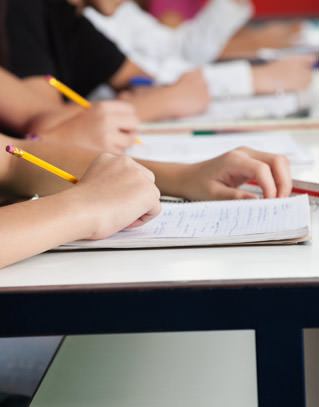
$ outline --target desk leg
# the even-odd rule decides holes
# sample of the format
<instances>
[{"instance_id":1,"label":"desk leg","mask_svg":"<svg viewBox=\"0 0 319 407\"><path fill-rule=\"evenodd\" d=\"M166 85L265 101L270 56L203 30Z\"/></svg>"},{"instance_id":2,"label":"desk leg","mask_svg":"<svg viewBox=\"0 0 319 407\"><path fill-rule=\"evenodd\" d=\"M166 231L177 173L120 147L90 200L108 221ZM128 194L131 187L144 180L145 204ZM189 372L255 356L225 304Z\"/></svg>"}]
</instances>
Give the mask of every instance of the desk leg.
<instances>
[{"instance_id":1,"label":"desk leg","mask_svg":"<svg viewBox=\"0 0 319 407\"><path fill-rule=\"evenodd\" d=\"M256 331L257 367L258 389L259 407L281 407L286 406L305 407L305 383L304 364L303 341L303 333L301 329L293 328L275 327L261 328Z\"/></svg>"}]
</instances>

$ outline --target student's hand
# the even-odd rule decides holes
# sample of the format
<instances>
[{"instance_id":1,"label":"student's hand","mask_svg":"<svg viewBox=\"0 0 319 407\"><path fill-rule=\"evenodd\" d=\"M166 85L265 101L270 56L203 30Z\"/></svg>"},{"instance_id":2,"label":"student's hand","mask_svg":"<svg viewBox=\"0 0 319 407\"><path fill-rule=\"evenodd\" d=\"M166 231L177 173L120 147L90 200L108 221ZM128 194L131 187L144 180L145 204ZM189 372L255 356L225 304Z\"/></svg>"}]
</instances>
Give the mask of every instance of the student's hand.
<instances>
[{"instance_id":1,"label":"student's hand","mask_svg":"<svg viewBox=\"0 0 319 407\"><path fill-rule=\"evenodd\" d=\"M106 102L99 102L93 103L90 109L83 109L80 113L40 136L46 140L61 141L78 145L83 147L100 149L107 152L115 154L121 154L134 143L139 122L132 105L118 101L110 101Z\"/></svg>"},{"instance_id":2,"label":"student's hand","mask_svg":"<svg viewBox=\"0 0 319 407\"><path fill-rule=\"evenodd\" d=\"M255 94L266 94L280 92L288 92L299 91L307 88L311 83L313 76L312 66L316 61L316 57L308 56L300 56L296 57L291 57L259 66L252 67Z\"/></svg>"},{"instance_id":3,"label":"student's hand","mask_svg":"<svg viewBox=\"0 0 319 407\"><path fill-rule=\"evenodd\" d=\"M182 176L180 180L180 188L183 188L179 195L191 200L220 200L243 199L252 199L256 198L255 194L237 189L240 186L248 181L253 180L257 182L262 189L265 198L285 197L289 196L292 187L292 183L288 159L284 156L261 152L246 147L242 147L210 160L185 166L182 172Z\"/></svg>"},{"instance_id":4,"label":"student's hand","mask_svg":"<svg viewBox=\"0 0 319 407\"><path fill-rule=\"evenodd\" d=\"M143 121L153 121L174 118L178 118L198 114L206 110L211 101L208 88L203 76L201 70L185 73L175 84L169 86L157 87L128 92L123 92L119 95L120 99L130 103L135 107L138 117Z\"/></svg>"},{"instance_id":5,"label":"student's hand","mask_svg":"<svg viewBox=\"0 0 319 407\"><path fill-rule=\"evenodd\" d=\"M208 87L205 81L201 70L197 70L195 71L186 73L180 78L178 82L170 87L170 91L171 97L170 102L172 117L177 118L198 114L204 112L208 107L211 101Z\"/></svg>"},{"instance_id":6,"label":"student's hand","mask_svg":"<svg viewBox=\"0 0 319 407\"><path fill-rule=\"evenodd\" d=\"M278 22L272 22L258 28L251 29L251 35L252 39L256 46L256 50L263 48L283 48L291 46L301 32L302 26L301 22L284 23Z\"/></svg>"},{"instance_id":7,"label":"student's hand","mask_svg":"<svg viewBox=\"0 0 319 407\"><path fill-rule=\"evenodd\" d=\"M290 47L297 38L300 33L302 26L300 22L286 23L274 22L276 23L268 23L258 27L246 27L237 32L231 39L226 46L221 56L224 58L238 57L241 55L253 55L262 48L270 48L277 49Z\"/></svg>"},{"instance_id":8,"label":"student's hand","mask_svg":"<svg viewBox=\"0 0 319 407\"><path fill-rule=\"evenodd\" d=\"M84 238L91 239L100 239L109 236L126 227L134 227L139 226L149 221L160 213L161 208L159 199L160 195L158 188L154 185L155 178L152 172L129 158L124 156L119 157L106 154L102 154L96 158L76 186L65 192L72 195L72 199L77 202L83 212L87 227Z\"/></svg>"}]
</instances>

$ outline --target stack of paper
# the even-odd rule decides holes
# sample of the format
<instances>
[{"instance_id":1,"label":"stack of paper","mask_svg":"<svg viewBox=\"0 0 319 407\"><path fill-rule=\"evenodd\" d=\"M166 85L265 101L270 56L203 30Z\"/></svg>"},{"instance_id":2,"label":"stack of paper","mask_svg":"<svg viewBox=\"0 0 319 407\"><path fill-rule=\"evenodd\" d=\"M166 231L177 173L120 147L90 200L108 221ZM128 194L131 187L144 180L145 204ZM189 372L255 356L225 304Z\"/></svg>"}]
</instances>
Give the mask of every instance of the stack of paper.
<instances>
[{"instance_id":1,"label":"stack of paper","mask_svg":"<svg viewBox=\"0 0 319 407\"><path fill-rule=\"evenodd\" d=\"M175 121L178 123L183 123L212 122L230 120L255 119L272 118L283 118L295 114L304 109L310 109L311 105L311 99L310 95L303 94L299 96L297 93L286 93L288 94L270 95L237 98L221 100L214 100L204 114L182 118Z\"/></svg>"},{"instance_id":2,"label":"stack of paper","mask_svg":"<svg viewBox=\"0 0 319 407\"><path fill-rule=\"evenodd\" d=\"M122 231L104 240L96 241L79 241L60 247L64 249L126 248L201 246L225 245L264 242L287 242L294 243L307 240L310 230L310 209L307 195L302 195L290 198L261 200L200 202L184 203L167 203L163 205L161 214L150 222L142 227Z\"/></svg>"},{"instance_id":3,"label":"stack of paper","mask_svg":"<svg viewBox=\"0 0 319 407\"><path fill-rule=\"evenodd\" d=\"M184 136L175 137L151 136L147 136L141 137L143 145L135 145L127 151L128 155L136 158L156 161L193 163L213 158L238 147L245 146L261 151L286 155L292 164L308 164L313 162L312 157L307 152L297 145L288 132L266 132L262 133L249 133L231 134L219 136L198 136L194 137Z\"/></svg>"}]
</instances>

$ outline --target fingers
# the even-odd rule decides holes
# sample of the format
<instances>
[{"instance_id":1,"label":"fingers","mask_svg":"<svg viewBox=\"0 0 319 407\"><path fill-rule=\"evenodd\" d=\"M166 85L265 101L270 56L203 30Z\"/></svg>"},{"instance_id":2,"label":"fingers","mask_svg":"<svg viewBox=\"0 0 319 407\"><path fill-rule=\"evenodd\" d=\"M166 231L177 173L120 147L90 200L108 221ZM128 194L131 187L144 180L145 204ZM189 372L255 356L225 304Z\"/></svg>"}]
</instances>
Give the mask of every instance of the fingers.
<instances>
[{"instance_id":1,"label":"fingers","mask_svg":"<svg viewBox=\"0 0 319 407\"><path fill-rule=\"evenodd\" d=\"M132 228L141 226L150 221L160 214L161 210L161 206L160 201L157 201L151 209L145 214L138 219L127 228Z\"/></svg>"},{"instance_id":2,"label":"fingers","mask_svg":"<svg viewBox=\"0 0 319 407\"><path fill-rule=\"evenodd\" d=\"M114 137L114 146L117 150L118 148L119 153L123 153L135 143L135 133L129 133L117 132Z\"/></svg>"},{"instance_id":3,"label":"fingers","mask_svg":"<svg viewBox=\"0 0 319 407\"><path fill-rule=\"evenodd\" d=\"M241 164L239 168L240 173L245 176L247 180L256 180L258 184L261 188L263 192L265 198L275 198L277 194L276 184L274 179L270 168L267 164L263 162L250 157L249 158L248 154Z\"/></svg>"},{"instance_id":4,"label":"fingers","mask_svg":"<svg viewBox=\"0 0 319 407\"><path fill-rule=\"evenodd\" d=\"M214 192L214 196L215 200L239 200L254 199L258 199L258 197L254 194L250 192L233 188L223 184L219 183L215 185L214 186L213 190Z\"/></svg>"},{"instance_id":5,"label":"fingers","mask_svg":"<svg viewBox=\"0 0 319 407\"><path fill-rule=\"evenodd\" d=\"M130 91L123 91L118 94L118 99L122 101L130 102L133 98L133 93Z\"/></svg>"},{"instance_id":6,"label":"fingers","mask_svg":"<svg viewBox=\"0 0 319 407\"><path fill-rule=\"evenodd\" d=\"M292 186L291 170L290 169L289 160L285 156L281 155L276 155L268 153L258 151L254 150L250 150L249 154L257 160L266 163L269 167L276 185L277 194L275 195L278 197L282 197L289 196L291 192Z\"/></svg>"},{"instance_id":7,"label":"fingers","mask_svg":"<svg viewBox=\"0 0 319 407\"><path fill-rule=\"evenodd\" d=\"M160 192L158 188L154 185L153 190L153 194L152 194L150 207L146 213L140 217L130 225L129 224L128 228L132 228L141 226L146 223L150 221L157 216L158 216L161 211L160 194ZM155 179L154 174L150 171L148 170L144 173L149 177L148 181L154 184L155 181ZM146 169L138 164L136 165L140 166L142 171L146 170Z\"/></svg>"},{"instance_id":8,"label":"fingers","mask_svg":"<svg viewBox=\"0 0 319 407\"><path fill-rule=\"evenodd\" d=\"M113 101L106 101L96 102L93 106L97 109L101 109L105 114L112 113L128 113L126 114L134 113L134 108L131 104L121 100L117 100ZM121 92L124 93L126 92Z\"/></svg>"},{"instance_id":9,"label":"fingers","mask_svg":"<svg viewBox=\"0 0 319 407\"><path fill-rule=\"evenodd\" d=\"M248 159L244 160L242 169L246 174L255 177L253 179L257 181L263 191L265 198L284 197L290 195L292 187L292 182L290 168L288 159L284 156L271 154L247 148L241 148L240 150L244 152L248 157Z\"/></svg>"},{"instance_id":10,"label":"fingers","mask_svg":"<svg viewBox=\"0 0 319 407\"><path fill-rule=\"evenodd\" d=\"M130 115L125 115L120 117L116 116L114 118L115 123L118 123L118 128L121 130L131 132L136 132L140 123L137 117L134 115L128 116Z\"/></svg>"}]
</instances>

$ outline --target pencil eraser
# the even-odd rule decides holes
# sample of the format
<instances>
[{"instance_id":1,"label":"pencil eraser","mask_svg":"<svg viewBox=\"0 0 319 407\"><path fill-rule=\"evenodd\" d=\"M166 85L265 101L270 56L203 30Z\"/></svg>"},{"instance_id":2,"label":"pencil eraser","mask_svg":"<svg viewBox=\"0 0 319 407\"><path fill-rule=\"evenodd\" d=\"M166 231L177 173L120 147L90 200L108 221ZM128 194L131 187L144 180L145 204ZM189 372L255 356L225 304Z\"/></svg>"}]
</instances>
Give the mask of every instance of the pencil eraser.
<instances>
[{"instance_id":1,"label":"pencil eraser","mask_svg":"<svg viewBox=\"0 0 319 407\"><path fill-rule=\"evenodd\" d=\"M9 153L13 153L15 148L13 147L15 146L8 146L10 145L6 146L6 151Z\"/></svg>"},{"instance_id":2,"label":"pencil eraser","mask_svg":"<svg viewBox=\"0 0 319 407\"><path fill-rule=\"evenodd\" d=\"M50 75L48 75L44 78L48 81L50 81L53 77Z\"/></svg>"}]
</instances>

